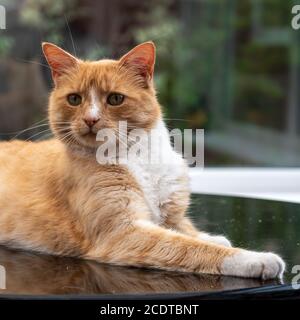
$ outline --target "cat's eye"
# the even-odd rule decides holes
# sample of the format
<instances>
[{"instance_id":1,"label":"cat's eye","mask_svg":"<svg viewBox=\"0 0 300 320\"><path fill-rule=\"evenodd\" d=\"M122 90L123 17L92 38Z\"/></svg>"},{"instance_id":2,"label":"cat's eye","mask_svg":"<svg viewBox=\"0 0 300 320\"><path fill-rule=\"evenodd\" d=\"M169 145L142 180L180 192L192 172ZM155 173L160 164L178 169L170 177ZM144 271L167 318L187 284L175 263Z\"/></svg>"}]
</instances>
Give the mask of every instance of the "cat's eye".
<instances>
[{"instance_id":1,"label":"cat's eye","mask_svg":"<svg viewBox=\"0 0 300 320\"><path fill-rule=\"evenodd\" d=\"M75 106L79 106L82 102L82 97L78 94L70 94L67 96L67 100L70 105Z\"/></svg>"},{"instance_id":2,"label":"cat's eye","mask_svg":"<svg viewBox=\"0 0 300 320\"><path fill-rule=\"evenodd\" d=\"M122 104L124 100L124 95L117 93L111 93L107 98L107 103L112 106L117 106Z\"/></svg>"}]
</instances>

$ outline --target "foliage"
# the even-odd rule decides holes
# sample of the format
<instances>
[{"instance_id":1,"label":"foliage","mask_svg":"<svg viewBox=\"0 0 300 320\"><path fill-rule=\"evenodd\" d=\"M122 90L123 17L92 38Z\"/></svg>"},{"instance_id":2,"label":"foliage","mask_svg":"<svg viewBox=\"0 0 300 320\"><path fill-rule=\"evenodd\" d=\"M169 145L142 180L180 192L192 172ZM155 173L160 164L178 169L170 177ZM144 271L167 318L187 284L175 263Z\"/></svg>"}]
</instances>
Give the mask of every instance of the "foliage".
<instances>
[{"instance_id":1,"label":"foliage","mask_svg":"<svg viewBox=\"0 0 300 320\"><path fill-rule=\"evenodd\" d=\"M136 31L135 36L136 42L148 41L149 39L154 40L158 49L157 54L157 77L156 82L160 100L165 107L167 116L171 114L173 118L184 118L190 120L192 125L203 126L207 123L207 113L205 104L208 99L208 93L207 86L213 81L212 77L212 73L215 57L214 52L221 44L224 38L224 32L218 28L213 28L209 25L203 24L198 17L189 23L170 14L170 6L176 2L167 0L155 5L145 20L147 25ZM181 124L186 127L186 122ZM176 123L177 127L181 125Z\"/></svg>"},{"instance_id":2,"label":"foliage","mask_svg":"<svg viewBox=\"0 0 300 320\"><path fill-rule=\"evenodd\" d=\"M14 41L11 37L5 35L1 35L0 40L0 57L6 57L8 56L13 45Z\"/></svg>"},{"instance_id":3,"label":"foliage","mask_svg":"<svg viewBox=\"0 0 300 320\"><path fill-rule=\"evenodd\" d=\"M151 39L155 41L158 47L157 58L157 85L160 100L165 107L168 115L177 118L189 119L192 126L210 128L209 119L213 121L215 117L221 117L217 114L227 114L234 110L232 115L236 120L276 129L282 129L282 121L284 106L287 102L287 84L290 59L289 52L292 44L275 43L271 46L264 40L258 40L253 30L269 30L276 28L283 31L290 22L290 13L291 1L270 0L258 1L247 0L238 2L217 0L187 2L180 0L164 0L154 4L147 16L143 17L144 25L135 32L136 43ZM230 101L226 103L226 95ZM268 116L273 111L273 117ZM187 10L188 16L183 15ZM223 122L229 121L224 117Z\"/></svg>"},{"instance_id":4,"label":"foliage","mask_svg":"<svg viewBox=\"0 0 300 320\"><path fill-rule=\"evenodd\" d=\"M63 39L62 31L67 22L75 16L76 16L76 5L79 0L63 0L65 1L57 0L26 0L20 13L20 18L23 23L29 26L37 28L46 33L48 41L51 41L57 43L61 43Z\"/></svg>"}]
</instances>

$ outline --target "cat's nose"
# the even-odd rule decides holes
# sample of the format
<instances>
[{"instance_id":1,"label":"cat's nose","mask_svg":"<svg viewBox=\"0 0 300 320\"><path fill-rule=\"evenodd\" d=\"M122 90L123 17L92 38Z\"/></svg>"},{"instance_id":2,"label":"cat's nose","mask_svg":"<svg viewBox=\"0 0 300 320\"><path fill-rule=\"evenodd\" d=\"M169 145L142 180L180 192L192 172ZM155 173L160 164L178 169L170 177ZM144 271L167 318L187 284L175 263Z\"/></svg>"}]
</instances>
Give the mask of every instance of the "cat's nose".
<instances>
[{"instance_id":1,"label":"cat's nose","mask_svg":"<svg viewBox=\"0 0 300 320\"><path fill-rule=\"evenodd\" d=\"M100 117L86 117L83 119L87 126L91 128L100 120Z\"/></svg>"}]
</instances>

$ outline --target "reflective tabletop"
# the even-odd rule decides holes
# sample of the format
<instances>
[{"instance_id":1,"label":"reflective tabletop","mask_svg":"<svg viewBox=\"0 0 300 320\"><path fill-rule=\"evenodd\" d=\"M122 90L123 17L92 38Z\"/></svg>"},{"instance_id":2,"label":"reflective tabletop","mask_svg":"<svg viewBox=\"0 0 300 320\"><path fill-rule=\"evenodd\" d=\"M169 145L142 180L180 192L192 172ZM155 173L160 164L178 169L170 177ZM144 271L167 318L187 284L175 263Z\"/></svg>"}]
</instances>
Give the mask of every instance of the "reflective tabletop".
<instances>
[{"instance_id":1,"label":"reflective tabletop","mask_svg":"<svg viewBox=\"0 0 300 320\"><path fill-rule=\"evenodd\" d=\"M0 247L0 298L30 295L37 297L44 297L58 295L63 298L78 297L92 298L111 297L143 297L147 296L158 297L162 295L166 297L202 297L218 297L231 296L235 294L244 295L251 293L267 292L271 295L279 291L285 295L290 292L295 291L290 285L293 278L292 267L300 263L300 205L281 202L242 198L198 195L193 195L189 215L200 229L216 234L222 234L229 238L235 246L246 248L253 250L274 251L282 256L287 264L287 270L283 283L275 280L265 282L260 280L208 275L204 274L192 274L113 266L92 261L43 255L30 252L12 250L4 247Z\"/></svg>"}]
</instances>

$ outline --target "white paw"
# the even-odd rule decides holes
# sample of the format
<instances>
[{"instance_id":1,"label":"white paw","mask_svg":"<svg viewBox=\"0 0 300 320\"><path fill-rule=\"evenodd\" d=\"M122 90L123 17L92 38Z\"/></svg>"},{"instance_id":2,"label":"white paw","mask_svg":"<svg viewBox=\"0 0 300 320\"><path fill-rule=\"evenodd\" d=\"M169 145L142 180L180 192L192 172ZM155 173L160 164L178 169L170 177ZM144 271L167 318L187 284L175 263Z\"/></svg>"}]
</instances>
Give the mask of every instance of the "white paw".
<instances>
[{"instance_id":1,"label":"white paw","mask_svg":"<svg viewBox=\"0 0 300 320\"><path fill-rule=\"evenodd\" d=\"M204 233L200 233L199 235L199 239L213 243L221 245L228 247L230 247L232 246L231 243L226 237L222 236L215 236Z\"/></svg>"},{"instance_id":2,"label":"white paw","mask_svg":"<svg viewBox=\"0 0 300 320\"><path fill-rule=\"evenodd\" d=\"M241 250L231 256L225 258L222 264L221 271L222 274L227 275L237 276L251 278L260 278L265 279L282 278L283 273L285 268L285 264L283 260L277 255L272 253L264 253L254 252L245 250Z\"/></svg>"}]
</instances>

